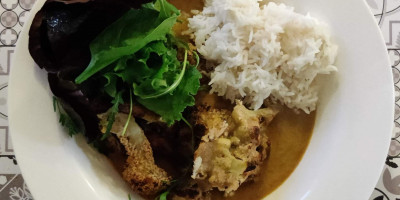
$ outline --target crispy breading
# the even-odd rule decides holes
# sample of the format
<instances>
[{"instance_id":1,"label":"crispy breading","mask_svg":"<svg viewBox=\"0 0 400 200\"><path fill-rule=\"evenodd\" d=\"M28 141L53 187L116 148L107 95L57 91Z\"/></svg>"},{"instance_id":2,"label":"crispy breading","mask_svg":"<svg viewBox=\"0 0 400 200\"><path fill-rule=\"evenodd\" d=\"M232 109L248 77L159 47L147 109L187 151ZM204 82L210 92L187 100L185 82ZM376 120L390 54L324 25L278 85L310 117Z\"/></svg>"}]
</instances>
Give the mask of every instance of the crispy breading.
<instances>
[{"instance_id":1,"label":"crispy breading","mask_svg":"<svg viewBox=\"0 0 400 200\"><path fill-rule=\"evenodd\" d=\"M124 145L128 155L128 159L126 161L126 165L125 169L122 173L124 180L128 182L133 190L137 191L142 194L147 195L153 195L165 189L169 184L170 186L171 179L164 170L158 167L155 163L152 150L149 141L146 139L140 144L133 146L129 141L128 137L121 137L120 140L123 145Z\"/></svg>"},{"instance_id":2,"label":"crispy breading","mask_svg":"<svg viewBox=\"0 0 400 200\"><path fill-rule=\"evenodd\" d=\"M194 168L192 178L195 179L201 188L206 191L215 188L226 193L224 195L231 195L243 183L247 181L253 180L260 170L260 166L267 157L269 146L268 138L264 130L265 128L277 113L275 109L266 108L255 111L249 110L244 107L241 102L238 101L232 112L222 109L200 107L197 113L197 119L196 124L204 126L206 131L198 148L195 152L194 159Z\"/></svg>"},{"instance_id":3,"label":"crispy breading","mask_svg":"<svg viewBox=\"0 0 400 200\"><path fill-rule=\"evenodd\" d=\"M111 132L117 136L120 142L125 149L127 155L127 159L125 165L122 175L125 181L128 182L132 189L143 195L149 196L150 195L154 195L167 188L171 184L171 179L166 172L155 164L155 163L151 146L143 131L135 121L134 117L131 117L126 133L122 136L123 129L125 124L128 119L128 114L118 113L115 118L115 121L112 127ZM107 113L98 115L101 120L100 124L102 132L104 132L107 124Z\"/></svg>"}]
</instances>

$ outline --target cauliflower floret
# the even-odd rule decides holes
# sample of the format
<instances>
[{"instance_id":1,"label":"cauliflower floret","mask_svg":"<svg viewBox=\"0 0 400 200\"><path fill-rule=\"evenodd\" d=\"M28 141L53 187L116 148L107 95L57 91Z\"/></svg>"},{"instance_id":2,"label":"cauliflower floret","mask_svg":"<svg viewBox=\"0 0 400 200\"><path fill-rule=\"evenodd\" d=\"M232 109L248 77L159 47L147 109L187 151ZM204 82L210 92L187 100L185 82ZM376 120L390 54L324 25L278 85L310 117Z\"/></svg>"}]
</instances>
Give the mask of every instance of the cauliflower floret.
<instances>
[{"instance_id":1,"label":"cauliflower floret","mask_svg":"<svg viewBox=\"0 0 400 200\"><path fill-rule=\"evenodd\" d=\"M240 101L238 101L232 112L224 109L208 108L200 109L197 113L197 120L195 124L205 126L205 133L199 146L194 155L195 167L192 176L204 190L211 190L213 187L225 192L225 195L231 195L243 183L251 180L259 173L261 163L266 159L269 146L268 138L265 132L259 131L264 129L278 112L274 109L266 108L255 111L249 110L244 107Z\"/></svg>"}]
</instances>

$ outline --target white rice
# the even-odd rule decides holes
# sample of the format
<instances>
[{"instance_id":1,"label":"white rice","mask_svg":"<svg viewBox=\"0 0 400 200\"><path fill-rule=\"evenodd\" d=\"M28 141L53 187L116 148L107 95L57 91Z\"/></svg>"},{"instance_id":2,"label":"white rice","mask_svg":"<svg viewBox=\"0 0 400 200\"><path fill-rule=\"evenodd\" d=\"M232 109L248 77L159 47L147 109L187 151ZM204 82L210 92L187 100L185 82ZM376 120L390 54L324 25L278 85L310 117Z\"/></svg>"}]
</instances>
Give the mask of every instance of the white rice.
<instances>
[{"instance_id":1,"label":"white rice","mask_svg":"<svg viewBox=\"0 0 400 200\"><path fill-rule=\"evenodd\" d=\"M318 74L327 74L338 69L333 65L337 52L337 46L331 42L327 26L309 15L296 14L293 8L282 4L276 4L271 2L266 5L260 5L260 0L207 0L203 11L189 19L189 28L195 38L195 43L198 51L205 59L213 61L218 64L210 75L211 80L212 92L231 100L242 99L254 109L259 109L267 98L279 101L291 108L301 109L308 113L315 110L318 94L316 86L312 84Z\"/></svg>"}]
</instances>

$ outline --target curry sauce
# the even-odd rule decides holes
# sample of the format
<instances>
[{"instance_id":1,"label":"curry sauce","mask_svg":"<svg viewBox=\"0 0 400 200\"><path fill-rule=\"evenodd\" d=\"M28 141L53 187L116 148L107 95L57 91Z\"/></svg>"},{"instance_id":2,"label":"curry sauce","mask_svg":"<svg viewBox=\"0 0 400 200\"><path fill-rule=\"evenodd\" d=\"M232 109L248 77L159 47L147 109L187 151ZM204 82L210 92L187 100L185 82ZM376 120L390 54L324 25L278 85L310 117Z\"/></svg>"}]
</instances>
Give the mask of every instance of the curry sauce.
<instances>
[{"instance_id":1,"label":"curry sauce","mask_svg":"<svg viewBox=\"0 0 400 200\"><path fill-rule=\"evenodd\" d=\"M271 142L270 154L263 166L259 178L256 182L243 184L235 193L232 197L223 198L223 193L215 192L212 199L217 199L240 200L244 199L249 200L257 200L265 197L281 185L290 175L295 169L302 158L312 136L316 113L306 114L304 112L298 113L286 107L285 106L278 114L269 125L267 134Z\"/></svg>"}]
</instances>

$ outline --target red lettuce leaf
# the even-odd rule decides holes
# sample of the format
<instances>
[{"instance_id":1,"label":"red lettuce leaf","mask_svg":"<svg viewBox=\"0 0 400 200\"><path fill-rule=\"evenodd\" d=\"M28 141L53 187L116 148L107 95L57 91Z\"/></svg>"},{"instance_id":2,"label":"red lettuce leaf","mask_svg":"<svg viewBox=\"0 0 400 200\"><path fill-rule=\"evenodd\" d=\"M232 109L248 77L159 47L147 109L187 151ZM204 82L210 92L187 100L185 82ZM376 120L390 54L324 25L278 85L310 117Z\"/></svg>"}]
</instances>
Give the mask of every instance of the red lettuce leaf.
<instances>
[{"instance_id":1,"label":"red lettuce leaf","mask_svg":"<svg viewBox=\"0 0 400 200\"><path fill-rule=\"evenodd\" d=\"M131 8L138 8L140 5L149 0L91 0L48 0L41 9L35 16L29 32L29 50L32 57L39 67L45 69L48 73L48 78L50 87L54 95L61 99L73 109L81 118L84 124L86 132L85 135L89 142L93 142L99 137L100 133L98 126L97 114L104 112L111 106L111 99L104 93L99 81L107 81L102 77L93 77L83 84L78 85L74 81L77 76L86 68L91 58L89 47L90 42L108 26L120 17Z\"/></svg>"}]
</instances>

